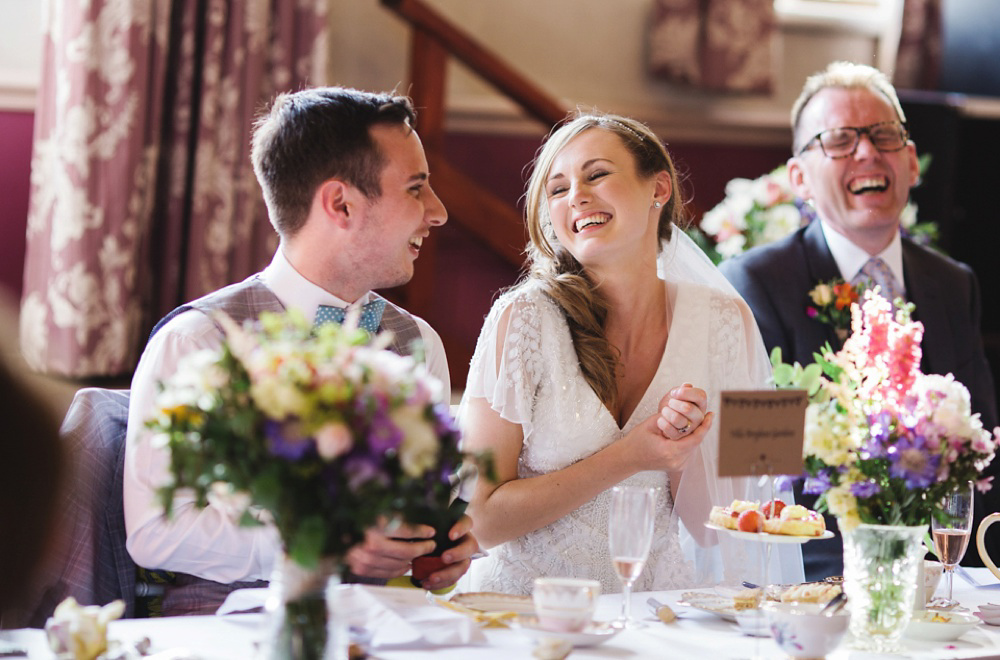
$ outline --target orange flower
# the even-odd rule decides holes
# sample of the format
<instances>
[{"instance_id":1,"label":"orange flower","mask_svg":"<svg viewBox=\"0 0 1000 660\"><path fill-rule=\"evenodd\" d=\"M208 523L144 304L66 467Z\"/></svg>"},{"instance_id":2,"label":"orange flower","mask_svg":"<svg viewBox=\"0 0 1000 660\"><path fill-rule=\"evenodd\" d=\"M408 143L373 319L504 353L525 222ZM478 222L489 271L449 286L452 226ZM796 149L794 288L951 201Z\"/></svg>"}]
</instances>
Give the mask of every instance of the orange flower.
<instances>
[{"instance_id":1,"label":"orange flower","mask_svg":"<svg viewBox=\"0 0 1000 660\"><path fill-rule=\"evenodd\" d=\"M842 282L833 286L836 298L835 303L836 310L842 310L850 307L850 305L858 300L858 294L852 285L846 282Z\"/></svg>"}]
</instances>

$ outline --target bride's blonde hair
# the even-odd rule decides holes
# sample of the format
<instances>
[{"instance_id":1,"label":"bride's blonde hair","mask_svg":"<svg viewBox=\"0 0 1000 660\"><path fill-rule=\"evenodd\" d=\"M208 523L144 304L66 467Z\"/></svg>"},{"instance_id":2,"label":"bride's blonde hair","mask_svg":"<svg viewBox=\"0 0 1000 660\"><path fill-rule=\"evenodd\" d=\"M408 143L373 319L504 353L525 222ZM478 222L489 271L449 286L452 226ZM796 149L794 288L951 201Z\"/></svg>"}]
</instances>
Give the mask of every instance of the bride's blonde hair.
<instances>
[{"instance_id":1,"label":"bride's blonde hair","mask_svg":"<svg viewBox=\"0 0 1000 660\"><path fill-rule=\"evenodd\" d=\"M618 400L617 375L619 356L604 334L607 312L607 303L581 265L559 242L552 227L545 185L554 159L571 140L585 131L597 128L615 133L634 158L639 177L650 178L663 171L670 176L671 194L661 210L658 231L661 242L670 238L673 226L683 222L684 210L678 178L672 159L663 144L647 126L633 119L612 114L584 113L576 115L553 131L539 150L526 189L525 215L530 241L527 250L529 271L528 278L539 280L547 294L558 304L565 314L584 378L609 410L614 410Z\"/></svg>"}]
</instances>

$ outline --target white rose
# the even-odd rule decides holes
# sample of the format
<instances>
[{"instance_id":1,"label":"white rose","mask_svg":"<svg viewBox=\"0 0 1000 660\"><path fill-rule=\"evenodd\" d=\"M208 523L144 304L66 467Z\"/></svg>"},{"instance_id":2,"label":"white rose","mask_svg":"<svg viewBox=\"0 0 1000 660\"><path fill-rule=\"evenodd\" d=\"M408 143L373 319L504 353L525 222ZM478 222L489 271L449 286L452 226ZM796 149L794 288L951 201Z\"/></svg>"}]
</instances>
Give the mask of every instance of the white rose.
<instances>
[{"instance_id":1,"label":"white rose","mask_svg":"<svg viewBox=\"0 0 1000 660\"><path fill-rule=\"evenodd\" d=\"M811 298L816 305L823 306L830 305L833 301L833 288L826 284L820 284L813 289L809 294Z\"/></svg>"},{"instance_id":2,"label":"white rose","mask_svg":"<svg viewBox=\"0 0 1000 660\"><path fill-rule=\"evenodd\" d=\"M439 451L439 442L432 426L424 416L424 411L422 407L412 406L403 406L391 412L390 418L401 431L403 438L399 451L400 462L404 471L408 476L417 477L423 474L436 463Z\"/></svg>"}]
</instances>

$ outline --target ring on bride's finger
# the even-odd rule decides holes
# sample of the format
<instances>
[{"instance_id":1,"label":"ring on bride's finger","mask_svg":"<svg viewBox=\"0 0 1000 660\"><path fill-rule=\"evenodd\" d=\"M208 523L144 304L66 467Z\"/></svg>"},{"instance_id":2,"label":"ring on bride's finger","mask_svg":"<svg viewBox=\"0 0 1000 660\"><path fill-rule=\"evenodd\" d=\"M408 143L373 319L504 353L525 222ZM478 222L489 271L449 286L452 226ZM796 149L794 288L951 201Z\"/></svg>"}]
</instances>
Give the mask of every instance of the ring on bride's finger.
<instances>
[{"instance_id":1,"label":"ring on bride's finger","mask_svg":"<svg viewBox=\"0 0 1000 660\"><path fill-rule=\"evenodd\" d=\"M691 423L689 420L684 427L683 427L678 430L680 434L685 434L689 432L691 428Z\"/></svg>"}]
</instances>

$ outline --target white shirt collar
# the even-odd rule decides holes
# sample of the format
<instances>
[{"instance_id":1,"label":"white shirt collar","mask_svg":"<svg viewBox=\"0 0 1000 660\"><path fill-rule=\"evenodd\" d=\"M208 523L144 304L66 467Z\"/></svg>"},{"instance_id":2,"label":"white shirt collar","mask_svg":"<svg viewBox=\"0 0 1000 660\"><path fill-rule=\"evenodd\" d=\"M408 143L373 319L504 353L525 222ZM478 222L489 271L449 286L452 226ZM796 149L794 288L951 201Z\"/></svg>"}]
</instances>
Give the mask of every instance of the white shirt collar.
<instances>
[{"instance_id":1,"label":"white shirt collar","mask_svg":"<svg viewBox=\"0 0 1000 660\"><path fill-rule=\"evenodd\" d=\"M365 303L369 300L371 292L367 292L352 304L345 301L312 282L299 273L283 254L282 246L278 247L271 262L262 272L261 277L264 283L277 297L286 309L298 309L309 319L314 319L319 305L327 305L344 308Z\"/></svg>"},{"instance_id":2,"label":"white shirt collar","mask_svg":"<svg viewBox=\"0 0 1000 660\"><path fill-rule=\"evenodd\" d=\"M819 219L820 224L826 241L843 279L850 283L872 256L880 257L889 267L898 285L905 291L905 282L903 273L902 250L900 232L894 233L892 241L883 251L876 255L871 255L838 232L832 229L823 221Z\"/></svg>"}]
</instances>

